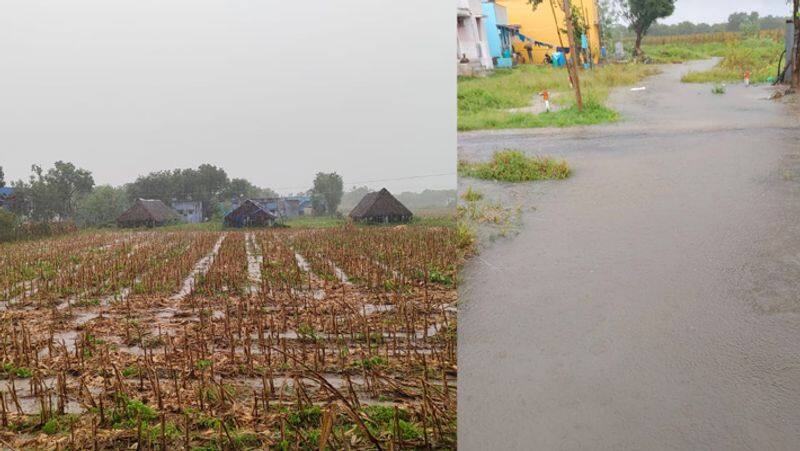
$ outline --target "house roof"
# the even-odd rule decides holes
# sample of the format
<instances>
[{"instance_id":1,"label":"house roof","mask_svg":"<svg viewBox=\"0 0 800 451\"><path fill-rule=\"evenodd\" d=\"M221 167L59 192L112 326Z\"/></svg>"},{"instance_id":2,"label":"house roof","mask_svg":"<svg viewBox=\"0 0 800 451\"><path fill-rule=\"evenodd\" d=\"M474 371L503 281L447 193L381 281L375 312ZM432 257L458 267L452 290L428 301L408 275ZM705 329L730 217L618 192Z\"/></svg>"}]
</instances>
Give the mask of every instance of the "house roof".
<instances>
[{"instance_id":1,"label":"house roof","mask_svg":"<svg viewBox=\"0 0 800 451\"><path fill-rule=\"evenodd\" d=\"M350 213L349 216L354 219L363 219L376 217L393 216L412 216L412 213L385 188L379 191L370 193L366 195L362 199Z\"/></svg>"},{"instance_id":2,"label":"house roof","mask_svg":"<svg viewBox=\"0 0 800 451\"><path fill-rule=\"evenodd\" d=\"M251 215L256 212L265 213L272 219L277 219L277 216L269 210L266 202L259 202L259 200L247 199L242 204L226 215L226 217L231 217Z\"/></svg>"},{"instance_id":3,"label":"house roof","mask_svg":"<svg viewBox=\"0 0 800 451\"><path fill-rule=\"evenodd\" d=\"M180 219L180 216L173 210L167 206L160 200L148 199L137 199L133 206L118 217L118 222L145 221L163 222Z\"/></svg>"}]
</instances>

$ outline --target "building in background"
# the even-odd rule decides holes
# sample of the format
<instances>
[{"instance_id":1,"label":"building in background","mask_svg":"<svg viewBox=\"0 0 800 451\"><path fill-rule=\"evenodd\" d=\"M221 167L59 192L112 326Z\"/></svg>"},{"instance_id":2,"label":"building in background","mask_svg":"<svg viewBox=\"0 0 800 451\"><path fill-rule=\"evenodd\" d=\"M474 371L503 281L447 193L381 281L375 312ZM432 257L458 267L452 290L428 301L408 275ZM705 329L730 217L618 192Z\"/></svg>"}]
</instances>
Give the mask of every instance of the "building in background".
<instances>
[{"instance_id":1,"label":"building in background","mask_svg":"<svg viewBox=\"0 0 800 451\"><path fill-rule=\"evenodd\" d=\"M117 222L118 226L123 227L156 227L179 222L181 218L175 211L170 208L160 200L146 199L137 199L131 208L118 217Z\"/></svg>"},{"instance_id":2,"label":"building in background","mask_svg":"<svg viewBox=\"0 0 800 451\"><path fill-rule=\"evenodd\" d=\"M235 210L246 202L250 202L254 203L264 210L267 211L278 219L292 219L304 215L309 212L311 202L310 198L301 196L293 196L293 197L253 199L236 199L232 201L232 210Z\"/></svg>"},{"instance_id":3,"label":"building in background","mask_svg":"<svg viewBox=\"0 0 800 451\"><path fill-rule=\"evenodd\" d=\"M192 223L199 223L203 221L203 203L200 201L176 201L171 201L171 206L181 217L185 222Z\"/></svg>"},{"instance_id":4,"label":"building in background","mask_svg":"<svg viewBox=\"0 0 800 451\"><path fill-rule=\"evenodd\" d=\"M298 212L299 216L310 216L314 214L312 200L310 196L291 196L284 198L290 201L298 201Z\"/></svg>"},{"instance_id":5,"label":"building in background","mask_svg":"<svg viewBox=\"0 0 800 451\"><path fill-rule=\"evenodd\" d=\"M467 76L477 76L484 75L493 68L492 59L489 50L481 0L457 0L457 53L458 75Z\"/></svg>"},{"instance_id":6,"label":"building in background","mask_svg":"<svg viewBox=\"0 0 800 451\"><path fill-rule=\"evenodd\" d=\"M273 226L278 218L277 216L265 208L263 204L251 199L247 199L235 208L224 217L224 224L228 227L269 227Z\"/></svg>"},{"instance_id":7,"label":"building in background","mask_svg":"<svg viewBox=\"0 0 800 451\"><path fill-rule=\"evenodd\" d=\"M484 0L482 6L484 18L484 22L489 50L495 68L509 68L513 66L513 43L516 39L520 39L519 26L509 24L506 8L492 0Z\"/></svg>"},{"instance_id":8,"label":"building in background","mask_svg":"<svg viewBox=\"0 0 800 451\"><path fill-rule=\"evenodd\" d=\"M526 38L523 42L518 40L514 45L515 51L521 54L526 63L540 64L545 62L545 56L557 50L565 50L569 47L567 33L563 32L564 24L564 11L558 7L553 8L548 0L543 1L535 10L527 0L496 0L497 4L506 8L509 23L520 24L519 32ZM580 36L575 36L578 46L582 41L586 43L585 53L594 63L598 63L601 51L599 11L596 0L572 0L573 6L579 11L584 18L586 26L586 37L584 41Z\"/></svg>"},{"instance_id":9,"label":"building in background","mask_svg":"<svg viewBox=\"0 0 800 451\"><path fill-rule=\"evenodd\" d=\"M412 212L407 208L398 200L385 188L377 192L372 192L364 196L355 208L350 212L349 216L352 220L360 222L379 223L386 223L407 222L411 220L413 216Z\"/></svg>"},{"instance_id":10,"label":"building in background","mask_svg":"<svg viewBox=\"0 0 800 451\"><path fill-rule=\"evenodd\" d=\"M11 187L0 187L0 208L4 208L10 210L12 204L14 200L14 189Z\"/></svg>"}]
</instances>

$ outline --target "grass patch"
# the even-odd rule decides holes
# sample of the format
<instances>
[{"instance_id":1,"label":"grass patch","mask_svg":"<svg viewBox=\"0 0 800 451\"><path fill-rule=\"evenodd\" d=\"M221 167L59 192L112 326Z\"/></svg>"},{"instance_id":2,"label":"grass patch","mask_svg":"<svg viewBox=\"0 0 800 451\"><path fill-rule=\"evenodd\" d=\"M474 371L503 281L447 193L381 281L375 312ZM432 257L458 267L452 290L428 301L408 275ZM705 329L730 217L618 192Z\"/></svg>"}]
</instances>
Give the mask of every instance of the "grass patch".
<instances>
[{"instance_id":1,"label":"grass patch","mask_svg":"<svg viewBox=\"0 0 800 451\"><path fill-rule=\"evenodd\" d=\"M459 117L459 131L465 131L483 129L505 129L520 128L565 127L581 125L591 125L614 122L619 119L619 113L596 102L585 103L583 111L578 111L577 107L573 106L550 113L533 114L518 112L514 113L497 110L491 110Z\"/></svg>"},{"instance_id":2,"label":"grass patch","mask_svg":"<svg viewBox=\"0 0 800 451\"><path fill-rule=\"evenodd\" d=\"M519 151L511 150L506 150L495 153L489 163L472 163L463 161L459 162L458 169L459 176L511 182L518 182L568 178L571 172L570 168L564 160L558 161L548 157L528 157Z\"/></svg>"},{"instance_id":3,"label":"grass patch","mask_svg":"<svg viewBox=\"0 0 800 451\"><path fill-rule=\"evenodd\" d=\"M462 131L480 129L561 127L612 122L618 119L618 113L602 105L612 88L632 84L659 71L655 67L638 64L623 65L611 65L581 71L581 82L585 103L584 111L579 113L575 107L566 70L544 66L524 65L511 69L497 70L491 76L482 78L458 78L458 129ZM556 112L536 114L508 112L508 109L529 106L536 95L546 89L553 93L568 93L553 99L563 107Z\"/></svg>"},{"instance_id":4,"label":"grass patch","mask_svg":"<svg viewBox=\"0 0 800 451\"><path fill-rule=\"evenodd\" d=\"M681 63L686 61L707 59L716 56L724 56L725 50L728 45L724 42L707 42L694 44L688 43L679 43L660 45L643 45L642 48L646 56L650 58L652 62L660 64Z\"/></svg>"},{"instance_id":5,"label":"grass patch","mask_svg":"<svg viewBox=\"0 0 800 451\"><path fill-rule=\"evenodd\" d=\"M454 211L453 214L447 215L428 216L422 215L415 215L409 224L413 226L428 227L443 227L454 228L456 227L457 219Z\"/></svg>"},{"instance_id":6,"label":"grass patch","mask_svg":"<svg viewBox=\"0 0 800 451\"><path fill-rule=\"evenodd\" d=\"M722 95L726 93L726 89L724 85L718 84L712 88L712 93L718 95Z\"/></svg>"},{"instance_id":7,"label":"grass patch","mask_svg":"<svg viewBox=\"0 0 800 451\"><path fill-rule=\"evenodd\" d=\"M726 45L720 55L724 58L718 65L708 71L697 71L691 72L682 77L682 82L689 83L711 83L734 82L743 80L745 72L751 72L751 81L757 83L765 83L777 75L779 58L784 48L783 44L770 39L748 39L740 42Z\"/></svg>"},{"instance_id":8,"label":"grass patch","mask_svg":"<svg viewBox=\"0 0 800 451\"><path fill-rule=\"evenodd\" d=\"M334 217L310 216L304 216L285 220L283 224L291 228L309 228L313 229L320 228L325 228L340 227L346 224L346 219Z\"/></svg>"},{"instance_id":9,"label":"grass patch","mask_svg":"<svg viewBox=\"0 0 800 451\"><path fill-rule=\"evenodd\" d=\"M479 201L483 199L483 194L476 190L473 190L470 185L465 193L461 196L465 201L470 202L475 202Z\"/></svg>"},{"instance_id":10,"label":"grass patch","mask_svg":"<svg viewBox=\"0 0 800 451\"><path fill-rule=\"evenodd\" d=\"M160 227L159 230L166 231L220 231L224 229L222 222L219 220L209 220L209 221L198 223L179 223ZM141 229L145 231L150 229Z\"/></svg>"}]
</instances>

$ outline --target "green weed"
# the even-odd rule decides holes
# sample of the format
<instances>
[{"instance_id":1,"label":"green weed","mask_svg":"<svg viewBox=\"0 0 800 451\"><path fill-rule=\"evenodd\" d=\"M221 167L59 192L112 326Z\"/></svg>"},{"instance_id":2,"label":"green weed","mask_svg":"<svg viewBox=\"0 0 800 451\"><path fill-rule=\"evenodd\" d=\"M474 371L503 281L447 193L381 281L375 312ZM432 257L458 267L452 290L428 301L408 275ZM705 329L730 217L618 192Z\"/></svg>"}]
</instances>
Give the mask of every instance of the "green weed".
<instances>
[{"instance_id":1,"label":"green weed","mask_svg":"<svg viewBox=\"0 0 800 451\"><path fill-rule=\"evenodd\" d=\"M504 150L506 151L495 152L490 162L486 163L472 163L464 161L459 162L458 168L459 176L511 182L517 182L554 179L564 179L570 176L571 171L565 160L557 161L548 157L529 157L517 150Z\"/></svg>"}]
</instances>

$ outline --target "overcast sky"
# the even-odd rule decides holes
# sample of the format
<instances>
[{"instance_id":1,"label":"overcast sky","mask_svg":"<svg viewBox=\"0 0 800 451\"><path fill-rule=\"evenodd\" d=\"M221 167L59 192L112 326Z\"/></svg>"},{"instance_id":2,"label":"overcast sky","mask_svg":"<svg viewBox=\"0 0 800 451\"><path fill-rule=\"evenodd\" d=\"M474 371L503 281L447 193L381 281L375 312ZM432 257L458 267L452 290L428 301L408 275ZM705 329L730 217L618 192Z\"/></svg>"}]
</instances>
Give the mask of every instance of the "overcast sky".
<instances>
[{"instance_id":1,"label":"overcast sky","mask_svg":"<svg viewBox=\"0 0 800 451\"><path fill-rule=\"evenodd\" d=\"M787 16L791 15L791 5L784 0L677 0L675 12L672 16L661 21L664 23L671 24L687 21L698 23L703 22L711 24L725 22L730 13L744 11L756 11L763 15Z\"/></svg>"},{"instance_id":2,"label":"overcast sky","mask_svg":"<svg viewBox=\"0 0 800 451\"><path fill-rule=\"evenodd\" d=\"M220 165L233 177L244 177L256 184L289 193L309 188L316 171L336 171L344 177L347 188L356 183L398 191L454 187L456 159L455 122L454 8L450 1L296 0L3 0L0 27L0 162L8 179L27 178L32 163L49 166L56 160L71 161L92 171L97 183L123 184L148 171L196 166L204 162ZM445 176L412 178L432 174L450 174Z\"/></svg>"}]
</instances>

